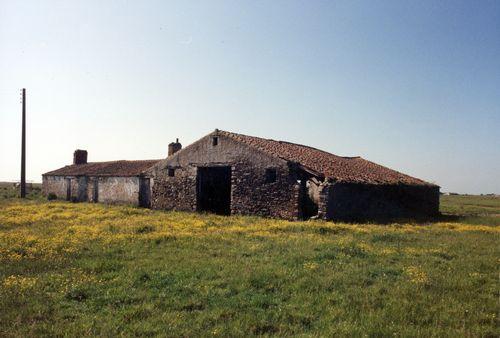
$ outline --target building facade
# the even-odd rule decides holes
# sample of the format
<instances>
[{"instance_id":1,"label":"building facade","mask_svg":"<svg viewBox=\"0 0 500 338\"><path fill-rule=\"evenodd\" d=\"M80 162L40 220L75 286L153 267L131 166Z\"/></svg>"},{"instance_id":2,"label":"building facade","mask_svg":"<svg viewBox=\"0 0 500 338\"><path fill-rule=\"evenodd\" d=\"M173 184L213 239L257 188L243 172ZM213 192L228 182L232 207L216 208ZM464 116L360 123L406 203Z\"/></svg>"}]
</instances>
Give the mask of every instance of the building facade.
<instances>
[{"instance_id":1,"label":"building facade","mask_svg":"<svg viewBox=\"0 0 500 338\"><path fill-rule=\"evenodd\" d=\"M150 173L154 180L152 191L151 206L156 209L171 209L189 211L205 211L228 215L233 214L259 215L279 218L294 219L299 217L298 209L299 205L299 187L296 182L294 173L295 168L285 161L262 152L220 134L211 134L181 150L154 166Z\"/></svg>"},{"instance_id":2,"label":"building facade","mask_svg":"<svg viewBox=\"0 0 500 338\"><path fill-rule=\"evenodd\" d=\"M77 202L96 202L129 204L150 207L150 179L144 172L158 162L158 160L132 161L87 162L87 152L83 150L75 150L73 164L47 173L42 175L42 186L43 192L47 197L50 193L57 198Z\"/></svg>"}]
</instances>

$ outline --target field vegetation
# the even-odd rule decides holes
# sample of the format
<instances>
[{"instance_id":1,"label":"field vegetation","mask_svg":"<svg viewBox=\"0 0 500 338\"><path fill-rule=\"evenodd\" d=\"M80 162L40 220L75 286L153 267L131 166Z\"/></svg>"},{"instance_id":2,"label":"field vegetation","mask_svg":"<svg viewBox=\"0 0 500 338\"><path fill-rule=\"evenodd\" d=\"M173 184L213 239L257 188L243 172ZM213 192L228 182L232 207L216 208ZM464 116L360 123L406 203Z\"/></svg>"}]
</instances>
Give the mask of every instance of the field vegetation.
<instances>
[{"instance_id":1,"label":"field vegetation","mask_svg":"<svg viewBox=\"0 0 500 338\"><path fill-rule=\"evenodd\" d=\"M0 182L0 200L19 197L19 189L15 183L7 182ZM41 192L42 187L40 183L27 183L27 193L26 198L31 200L42 199Z\"/></svg>"},{"instance_id":2,"label":"field vegetation","mask_svg":"<svg viewBox=\"0 0 500 338\"><path fill-rule=\"evenodd\" d=\"M238 216L226 217L203 214L155 211L133 207L43 200L35 197L27 202L12 197L0 201L0 336L113 336L117 335L214 336L284 335L329 336L339 335L400 336L498 336L499 288L498 280L500 199L492 197L445 196L442 203L446 218L427 223L351 224L316 221L297 222Z\"/></svg>"}]
</instances>

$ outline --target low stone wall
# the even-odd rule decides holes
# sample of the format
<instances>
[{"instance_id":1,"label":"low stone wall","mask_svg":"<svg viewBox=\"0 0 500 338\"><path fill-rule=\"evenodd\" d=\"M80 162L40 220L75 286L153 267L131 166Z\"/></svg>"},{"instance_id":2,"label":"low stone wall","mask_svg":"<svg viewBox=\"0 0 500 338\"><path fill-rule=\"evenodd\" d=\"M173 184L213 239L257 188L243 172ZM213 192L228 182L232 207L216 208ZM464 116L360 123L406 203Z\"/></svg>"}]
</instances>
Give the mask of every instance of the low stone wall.
<instances>
[{"instance_id":1,"label":"low stone wall","mask_svg":"<svg viewBox=\"0 0 500 338\"><path fill-rule=\"evenodd\" d=\"M331 220L379 220L401 218L414 218L434 216L439 213L439 187L429 186L387 185L375 185L357 184L337 183L325 187L323 194L323 218Z\"/></svg>"}]
</instances>

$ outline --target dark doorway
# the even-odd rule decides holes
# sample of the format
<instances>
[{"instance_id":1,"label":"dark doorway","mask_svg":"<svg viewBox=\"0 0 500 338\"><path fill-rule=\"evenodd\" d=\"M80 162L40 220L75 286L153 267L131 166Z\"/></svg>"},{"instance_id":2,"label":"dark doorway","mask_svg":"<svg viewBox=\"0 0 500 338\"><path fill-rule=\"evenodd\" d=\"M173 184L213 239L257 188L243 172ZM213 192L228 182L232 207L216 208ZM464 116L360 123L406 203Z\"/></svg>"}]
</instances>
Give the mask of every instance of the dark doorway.
<instances>
[{"instance_id":1,"label":"dark doorway","mask_svg":"<svg viewBox=\"0 0 500 338\"><path fill-rule=\"evenodd\" d=\"M71 180L70 178L66 178L66 200L69 201L71 200Z\"/></svg>"},{"instance_id":2,"label":"dark doorway","mask_svg":"<svg viewBox=\"0 0 500 338\"><path fill-rule=\"evenodd\" d=\"M139 177L139 206L149 208L150 206L150 179L148 178L143 177Z\"/></svg>"},{"instance_id":3,"label":"dark doorway","mask_svg":"<svg viewBox=\"0 0 500 338\"><path fill-rule=\"evenodd\" d=\"M197 211L207 211L222 215L230 215L231 173L231 167L198 167L197 176Z\"/></svg>"}]
</instances>

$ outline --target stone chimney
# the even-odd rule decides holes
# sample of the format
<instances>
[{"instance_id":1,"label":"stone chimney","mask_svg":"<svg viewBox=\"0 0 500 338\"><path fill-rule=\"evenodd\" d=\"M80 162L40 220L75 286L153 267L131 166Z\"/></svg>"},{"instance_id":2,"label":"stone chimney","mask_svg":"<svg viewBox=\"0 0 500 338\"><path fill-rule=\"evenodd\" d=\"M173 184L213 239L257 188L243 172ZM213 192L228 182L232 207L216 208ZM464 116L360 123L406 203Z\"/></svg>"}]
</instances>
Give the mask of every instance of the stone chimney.
<instances>
[{"instance_id":1,"label":"stone chimney","mask_svg":"<svg viewBox=\"0 0 500 338\"><path fill-rule=\"evenodd\" d=\"M178 151L182 149L182 146L180 142L179 144L179 140L177 137L176 142L173 142L168 145L168 156L170 156L177 152Z\"/></svg>"},{"instance_id":2,"label":"stone chimney","mask_svg":"<svg viewBox=\"0 0 500 338\"><path fill-rule=\"evenodd\" d=\"M75 165L86 164L87 162L87 152L86 150L82 150L78 149L74 151L73 164Z\"/></svg>"}]
</instances>

